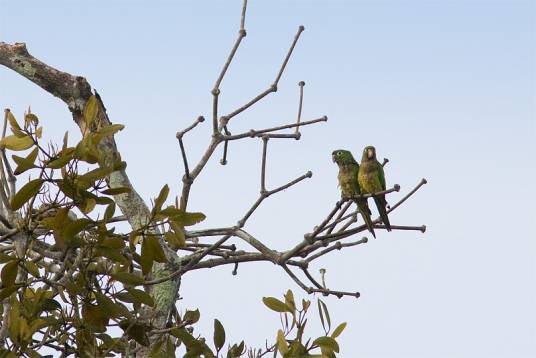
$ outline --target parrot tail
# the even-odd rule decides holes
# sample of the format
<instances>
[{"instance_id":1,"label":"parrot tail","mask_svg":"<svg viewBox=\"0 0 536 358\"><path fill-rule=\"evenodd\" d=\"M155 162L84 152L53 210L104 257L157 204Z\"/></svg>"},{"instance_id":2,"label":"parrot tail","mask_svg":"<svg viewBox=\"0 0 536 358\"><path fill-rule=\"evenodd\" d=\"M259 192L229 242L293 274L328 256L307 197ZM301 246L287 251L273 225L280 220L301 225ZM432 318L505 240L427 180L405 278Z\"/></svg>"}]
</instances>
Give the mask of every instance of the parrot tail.
<instances>
[{"instance_id":1,"label":"parrot tail","mask_svg":"<svg viewBox=\"0 0 536 358\"><path fill-rule=\"evenodd\" d=\"M356 203L361 214L364 220L368 230L369 230L373 237L376 238L375 231L374 233L373 225L371 217L371 212L368 206L368 204L366 200L357 200Z\"/></svg>"},{"instance_id":2,"label":"parrot tail","mask_svg":"<svg viewBox=\"0 0 536 358\"><path fill-rule=\"evenodd\" d=\"M387 230L387 231L391 231L391 227L387 213L386 207L387 203L384 195L379 197L374 197L374 200L376 204L380 217L385 226Z\"/></svg>"}]
</instances>

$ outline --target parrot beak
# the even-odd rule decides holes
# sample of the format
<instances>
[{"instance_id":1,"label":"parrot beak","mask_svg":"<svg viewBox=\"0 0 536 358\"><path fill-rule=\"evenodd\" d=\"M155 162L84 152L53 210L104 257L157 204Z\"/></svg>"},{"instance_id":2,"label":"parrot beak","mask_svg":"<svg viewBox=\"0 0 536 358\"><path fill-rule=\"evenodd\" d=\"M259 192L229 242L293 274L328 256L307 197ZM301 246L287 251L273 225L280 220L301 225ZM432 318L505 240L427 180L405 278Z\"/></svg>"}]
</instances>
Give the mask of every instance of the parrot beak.
<instances>
[{"instance_id":1,"label":"parrot beak","mask_svg":"<svg viewBox=\"0 0 536 358\"><path fill-rule=\"evenodd\" d=\"M374 157L374 149L370 148L368 148L367 151L367 155L369 159L373 159Z\"/></svg>"},{"instance_id":2,"label":"parrot beak","mask_svg":"<svg viewBox=\"0 0 536 358\"><path fill-rule=\"evenodd\" d=\"M335 154L332 154L332 160L335 164L336 162L336 158Z\"/></svg>"}]
</instances>

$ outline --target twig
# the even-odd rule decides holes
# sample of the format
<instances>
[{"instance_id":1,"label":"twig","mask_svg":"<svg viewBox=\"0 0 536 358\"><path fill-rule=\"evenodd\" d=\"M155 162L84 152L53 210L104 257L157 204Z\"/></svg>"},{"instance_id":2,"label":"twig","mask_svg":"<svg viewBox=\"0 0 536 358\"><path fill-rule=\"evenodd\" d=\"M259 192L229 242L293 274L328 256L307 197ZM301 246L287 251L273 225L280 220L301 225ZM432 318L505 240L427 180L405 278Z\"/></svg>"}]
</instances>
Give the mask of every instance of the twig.
<instances>
[{"instance_id":1,"label":"twig","mask_svg":"<svg viewBox=\"0 0 536 358\"><path fill-rule=\"evenodd\" d=\"M309 294L314 293L320 293L324 295L324 296L333 295L339 298L346 296L351 296L357 298L361 297L359 292L353 292L337 291L331 290L324 288L319 288L307 287L288 267L284 264L281 265L286 272L298 285L300 287Z\"/></svg>"},{"instance_id":2,"label":"twig","mask_svg":"<svg viewBox=\"0 0 536 358\"><path fill-rule=\"evenodd\" d=\"M269 138L268 137L264 137L262 138L263 142L261 171L260 192L262 194L266 192L265 177L266 179L266 159L268 142Z\"/></svg>"},{"instance_id":3,"label":"twig","mask_svg":"<svg viewBox=\"0 0 536 358\"><path fill-rule=\"evenodd\" d=\"M304 80L299 82L300 92L299 103L296 127L295 132L296 136L298 136L297 140L298 138L299 140L299 134L300 134L299 130L301 119L302 110L303 102L303 91L305 84Z\"/></svg>"},{"instance_id":4,"label":"twig","mask_svg":"<svg viewBox=\"0 0 536 358\"><path fill-rule=\"evenodd\" d=\"M327 234L331 233L341 218L346 212L353 202L351 201L349 201L345 203L345 204L341 209L338 214L334 220L333 224L324 227L320 232L327 229Z\"/></svg>"},{"instance_id":5,"label":"twig","mask_svg":"<svg viewBox=\"0 0 536 358\"><path fill-rule=\"evenodd\" d=\"M334 250L341 250L342 248L354 246L366 243L368 242L368 238L364 237L363 238L357 241L348 243L342 243L338 241L333 245L317 253L306 258L304 261L308 263Z\"/></svg>"},{"instance_id":6,"label":"twig","mask_svg":"<svg viewBox=\"0 0 536 358\"><path fill-rule=\"evenodd\" d=\"M184 168L185 174L185 178L188 182L190 180L190 176L187 158L184 145L182 140L184 135L188 132L194 128L200 123L201 123L205 120L203 116L199 116L193 124L188 127L184 130L176 133L176 137L179 141Z\"/></svg>"},{"instance_id":7,"label":"twig","mask_svg":"<svg viewBox=\"0 0 536 358\"><path fill-rule=\"evenodd\" d=\"M289 49L283 62L273 83L265 90L256 96L251 100L242 106L238 108L230 113L220 118L220 127L225 127L232 118L246 110L265 97L269 94L277 91L278 83L280 79L291 56L297 42L301 34L304 30L304 26L300 26Z\"/></svg>"},{"instance_id":8,"label":"twig","mask_svg":"<svg viewBox=\"0 0 536 358\"><path fill-rule=\"evenodd\" d=\"M265 134L271 132L292 128L300 126L301 127L308 125L315 124L321 122L326 122L328 119L327 115L317 119L316 119L303 122L299 123L301 124L295 123L274 127L260 130L255 130L251 129L250 131L235 135L223 136L223 139L230 141L250 137L250 138L261 137Z\"/></svg>"},{"instance_id":9,"label":"twig","mask_svg":"<svg viewBox=\"0 0 536 358\"><path fill-rule=\"evenodd\" d=\"M245 23L245 19L247 4L247 0L243 1L242 9L240 25L238 36L224 65L216 81L212 91L213 99L213 132L215 135L218 131L218 97L220 93L220 89L219 88L224 77L227 71L242 40L246 36Z\"/></svg>"}]
</instances>

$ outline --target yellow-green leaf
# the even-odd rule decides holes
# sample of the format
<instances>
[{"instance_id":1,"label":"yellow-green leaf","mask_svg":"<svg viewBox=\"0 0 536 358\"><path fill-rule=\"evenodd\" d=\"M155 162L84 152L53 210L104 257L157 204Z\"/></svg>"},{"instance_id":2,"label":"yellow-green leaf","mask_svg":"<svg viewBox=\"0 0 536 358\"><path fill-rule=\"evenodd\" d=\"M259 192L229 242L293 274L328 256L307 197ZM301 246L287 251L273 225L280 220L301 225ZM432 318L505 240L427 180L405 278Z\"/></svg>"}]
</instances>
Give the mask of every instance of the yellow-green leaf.
<instances>
[{"instance_id":1,"label":"yellow-green leaf","mask_svg":"<svg viewBox=\"0 0 536 358\"><path fill-rule=\"evenodd\" d=\"M20 208L34 196L38 193L44 183L44 179L34 179L25 184L15 195L12 200L10 205L12 210L17 210Z\"/></svg>"},{"instance_id":2,"label":"yellow-green leaf","mask_svg":"<svg viewBox=\"0 0 536 358\"><path fill-rule=\"evenodd\" d=\"M131 189L127 187L119 187L115 188L110 188L102 191L102 194L109 195L116 195L128 193L132 190Z\"/></svg>"},{"instance_id":3,"label":"yellow-green leaf","mask_svg":"<svg viewBox=\"0 0 536 358\"><path fill-rule=\"evenodd\" d=\"M286 305L292 309L292 311L295 311L296 308L294 296L292 290L291 292L290 288L284 296Z\"/></svg>"},{"instance_id":4,"label":"yellow-green leaf","mask_svg":"<svg viewBox=\"0 0 536 358\"><path fill-rule=\"evenodd\" d=\"M170 217L171 220L183 226L190 226L198 223L204 220L206 217L203 213L197 212L188 213L186 212L181 212L183 213L176 214Z\"/></svg>"},{"instance_id":5,"label":"yellow-green leaf","mask_svg":"<svg viewBox=\"0 0 536 358\"><path fill-rule=\"evenodd\" d=\"M47 167L53 169L58 169L64 167L73 157L75 152L75 148L65 148L58 154L58 158L51 161L47 163Z\"/></svg>"},{"instance_id":6,"label":"yellow-green leaf","mask_svg":"<svg viewBox=\"0 0 536 358\"><path fill-rule=\"evenodd\" d=\"M200 313L198 309L194 310L187 310L185 314L184 315L183 320L191 323L195 323L199 321L200 315Z\"/></svg>"},{"instance_id":7,"label":"yellow-green leaf","mask_svg":"<svg viewBox=\"0 0 536 358\"><path fill-rule=\"evenodd\" d=\"M278 329L276 341L277 341L277 347L280 353L284 355L285 354L288 352L288 345L285 339L283 331L280 329L279 331Z\"/></svg>"},{"instance_id":8,"label":"yellow-green leaf","mask_svg":"<svg viewBox=\"0 0 536 358\"><path fill-rule=\"evenodd\" d=\"M283 302L273 297L263 297L262 300L265 305L272 310L276 312L292 312L292 310Z\"/></svg>"},{"instance_id":9,"label":"yellow-green leaf","mask_svg":"<svg viewBox=\"0 0 536 358\"><path fill-rule=\"evenodd\" d=\"M14 155L12 157L15 162L17 165L17 167L14 172L15 175L18 175L28 170L36 167L34 164L38 154L38 148L36 147L31 153L26 157L25 158Z\"/></svg>"},{"instance_id":10,"label":"yellow-green leaf","mask_svg":"<svg viewBox=\"0 0 536 358\"><path fill-rule=\"evenodd\" d=\"M342 333L345 328L347 324L348 323L344 322L340 324L339 324L332 333L331 336L332 338L336 338Z\"/></svg>"},{"instance_id":11,"label":"yellow-green leaf","mask_svg":"<svg viewBox=\"0 0 536 358\"><path fill-rule=\"evenodd\" d=\"M28 123L32 123L35 126L37 126L39 123L38 117L34 114L33 113L29 113L25 115L25 123L30 124Z\"/></svg>"},{"instance_id":12,"label":"yellow-green leaf","mask_svg":"<svg viewBox=\"0 0 536 358\"><path fill-rule=\"evenodd\" d=\"M169 186L166 184L161 190L158 196L155 200L154 208L154 212L159 212L163 204L167 198L169 193Z\"/></svg>"},{"instance_id":13,"label":"yellow-green leaf","mask_svg":"<svg viewBox=\"0 0 536 358\"><path fill-rule=\"evenodd\" d=\"M326 336L322 336L324 337L319 337L313 341L313 344L315 344L320 347L328 350L334 352L338 353L339 351L339 346L337 342L333 338Z\"/></svg>"},{"instance_id":14,"label":"yellow-green leaf","mask_svg":"<svg viewBox=\"0 0 536 358\"><path fill-rule=\"evenodd\" d=\"M95 95L92 95L87 101L83 111L84 119L86 126L87 130L89 128L94 121L97 115L98 111L98 103L97 99Z\"/></svg>"},{"instance_id":15,"label":"yellow-green leaf","mask_svg":"<svg viewBox=\"0 0 536 358\"><path fill-rule=\"evenodd\" d=\"M15 129L20 131L21 129L14 116L10 110L7 115L8 119L9 122L12 129L14 128Z\"/></svg>"},{"instance_id":16,"label":"yellow-green leaf","mask_svg":"<svg viewBox=\"0 0 536 358\"><path fill-rule=\"evenodd\" d=\"M34 145L34 141L30 136L26 135L19 137L15 135L11 135L3 138L0 142L0 148L5 148L9 149L13 151L20 151L28 149Z\"/></svg>"},{"instance_id":17,"label":"yellow-green leaf","mask_svg":"<svg viewBox=\"0 0 536 358\"><path fill-rule=\"evenodd\" d=\"M120 130L124 129L124 125L120 124L110 124L112 125L105 126L99 129L99 132L98 130L97 135L99 135L102 137L110 136L113 135L119 131L122 131Z\"/></svg>"}]
</instances>

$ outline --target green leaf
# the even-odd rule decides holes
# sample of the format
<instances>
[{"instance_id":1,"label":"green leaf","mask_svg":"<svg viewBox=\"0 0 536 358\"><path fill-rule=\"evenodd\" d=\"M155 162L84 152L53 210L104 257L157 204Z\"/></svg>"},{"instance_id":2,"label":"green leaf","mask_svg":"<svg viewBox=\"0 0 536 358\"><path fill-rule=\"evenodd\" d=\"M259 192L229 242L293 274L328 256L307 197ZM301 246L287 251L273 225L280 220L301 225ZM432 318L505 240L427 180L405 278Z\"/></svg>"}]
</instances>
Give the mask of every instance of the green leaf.
<instances>
[{"instance_id":1,"label":"green leaf","mask_svg":"<svg viewBox=\"0 0 536 358\"><path fill-rule=\"evenodd\" d=\"M5 289L5 287L9 287L14 285L15 281L18 271L18 260L13 260L7 263L6 263L2 269L0 276L2 283L2 285Z\"/></svg>"},{"instance_id":2,"label":"green leaf","mask_svg":"<svg viewBox=\"0 0 536 358\"><path fill-rule=\"evenodd\" d=\"M318 299L318 305L319 313L321 318L322 324L327 334L331 328L331 323L329 314L328 309L325 303L320 299ZM326 320L328 326L326 329L324 322L324 316Z\"/></svg>"},{"instance_id":3,"label":"green leaf","mask_svg":"<svg viewBox=\"0 0 536 358\"><path fill-rule=\"evenodd\" d=\"M113 216L115 212L116 206L116 204L112 202L112 203L108 205L105 211L104 216L104 221L109 221Z\"/></svg>"},{"instance_id":4,"label":"green leaf","mask_svg":"<svg viewBox=\"0 0 536 358\"><path fill-rule=\"evenodd\" d=\"M18 175L28 170L36 167L34 164L38 154L38 149L37 147L26 157L25 158L14 155L12 157L15 162L17 165L17 167L14 172L15 175Z\"/></svg>"},{"instance_id":5,"label":"green leaf","mask_svg":"<svg viewBox=\"0 0 536 358\"><path fill-rule=\"evenodd\" d=\"M142 242L141 247L141 253L140 264L142 268L142 273L145 275L151 272L154 260L154 254L153 247L148 241L146 237Z\"/></svg>"},{"instance_id":6,"label":"green leaf","mask_svg":"<svg viewBox=\"0 0 536 358\"><path fill-rule=\"evenodd\" d=\"M143 240L141 250L141 259L140 263L142 267L143 274L147 274L152 270L153 261L162 262L160 263L168 262L158 240L155 236L146 236Z\"/></svg>"},{"instance_id":7,"label":"green leaf","mask_svg":"<svg viewBox=\"0 0 536 358\"><path fill-rule=\"evenodd\" d=\"M110 188L102 191L102 194L109 195L117 195L121 194L130 193L131 191L131 189L127 187L118 187L116 188Z\"/></svg>"},{"instance_id":8,"label":"green leaf","mask_svg":"<svg viewBox=\"0 0 536 358\"><path fill-rule=\"evenodd\" d=\"M0 148L5 148L9 149L13 151L20 151L25 150L33 146L34 142L30 136L26 135L19 137L15 135L11 135L3 138L0 142Z\"/></svg>"},{"instance_id":9,"label":"green leaf","mask_svg":"<svg viewBox=\"0 0 536 358\"><path fill-rule=\"evenodd\" d=\"M123 255L122 256L121 250L117 249L109 248L97 248L95 251L95 256L102 256L107 258L114 262L116 262L124 265L128 265L129 263L128 259Z\"/></svg>"},{"instance_id":10,"label":"green leaf","mask_svg":"<svg viewBox=\"0 0 536 358\"><path fill-rule=\"evenodd\" d=\"M178 233L177 233L173 231L169 231L164 233L164 237L167 242L172 249L176 250L182 247L185 247L185 238L183 230Z\"/></svg>"},{"instance_id":11,"label":"green leaf","mask_svg":"<svg viewBox=\"0 0 536 358\"><path fill-rule=\"evenodd\" d=\"M177 248L184 247L186 246L184 228L183 226L178 224L174 221L170 221L170 225L173 230L174 237Z\"/></svg>"},{"instance_id":12,"label":"green leaf","mask_svg":"<svg viewBox=\"0 0 536 358\"><path fill-rule=\"evenodd\" d=\"M149 354L149 358L164 358L165 356L163 350L162 352L162 348L164 341L165 340L161 337L155 345L154 343Z\"/></svg>"},{"instance_id":13,"label":"green leaf","mask_svg":"<svg viewBox=\"0 0 536 358\"><path fill-rule=\"evenodd\" d=\"M173 215L169 219L178 224L184 226L190 226L198 223L204 220L206 217L203 213L197 212L190 213L184 212Z\"/></svg>"},{"instance_id":14,"label":"green leaf","mask_svg":"<svg viewBox=\"0 0 536 358\"><path fill-rule=\"evenodd\" d=\"M332 338L336 338L342 333L345 328L347 324L348 323L344 322L340 324L339 324L332 333L331 336Z\"/></svg>"},{"instance_id":15,"label":"green leaf","mask_svg":"<svg viewBox=\"0 0 536 358\"><path fill-rule=\"evenodd\" d=\"M10 256L2 252L0 252L0 264L6 263L14 259L16 258L12 256Z\"/></svg>"},{"instance_id":16,"label":"green leaf","mask_svg":"<svg viewBox=\"0 0 536 358\"><path fill-rule=\"evenodd\" d=\"M97 99L95 95L92 95L87 101L83 111L84 119L87 130L88 129L94 121L97 115L98 111L98 103Z\"/></svg>"},{"instance_id":17,"label":"green leaf","mask_svg":"<svg viewBox=\"0 0 536 358\"><path fill-rule=\"evenodd\" d=\"M263 297L262 300L265 305L272 310L276 312L292 312L292 310L283 302L273 297Z\"/></svg>"},{"instance_id":18,"label":"green leaf","mask_svg":"<svg viewBox=\"0 0 536 358\"><path fill-rule=\"evenodd\" d=\"M93 222L92 220L85 218L80 218L82 219L77 219L68 224L63 231L63 236L65 240L69 241L71 240L78 234L82 231L88 228Z\"/></svg>"},{"instance_id":19,"label":"green leaf","mask_svg":"<svg viewBox=\"0 0 536 358\"><path fill-rule=\"evenodd\" d=\"M198 321L200 318L200 313L198 309L194 310L187 310L185 314L184 315L183 320L186 321L193 323L191 324L198 322Z\"/></svg>"},{"instance_id":20,"label":"green leaf","mask_svg":"<svg viewBox=\"0 0 536 358\"><path fill-rule=\"evenodd\" d=\"M100 247L114 249L121 249L125 247L125 242L122 238L118 237L110 237L106 238L100 243Z\"/></svg>"},{"instance_id":21,"label":"green leaf","mask_svg":"<svg viewBox=\"0 0 536 358\"><path fill-rule=\"evenodd\" d=\"M214 335L213 340L217 351L220 351L224 344L226 339L224 327L218 319L214 319Z\"/></svg>"},{"instance_id":22,"label":"green leaf","mask_svg":"<svg viewBox=\"0 0 536 358\"><path fill-rule=\"evenodd\" d=\"M120 303L114 303L110 298L103 294L99 292L94 292L96 298L99 305L109 317L113 317L117 318L123 316L127 317L131 316L125 306Z\"/></svg>"},{"instance_id":23,"label":"green leaf","mask_svg":"<svg viewBox=\"0 0 536 358\"><path fill-rule=\"evenodd\" d=\"M132 273L124 272L120 272L116 273L113 273L110 275L113 279L125 284L135 286L141 285L144 283L144 279L138 275Z\"/></svg>"},{"instance_id":24,"label":"green leaf","mask_svg":"<svg viewBox=\"0 0 536 358\"><path fill-rule=\"evenodd\" d=\"M144 241L148 241L152 248L154 260L161 263L166 263L167 259L164 252L162 247L157 237L153 236L147 236Z\"/></svg>"},{"instance_id":25,"label":"green leaf","mask_svg":"<svg viewBox=\"0 0 536 358\"><path fill-rule=\"evenodd\" d=\"M313 341L313 343L322 348L329 350L329 351L338 353L339 351L339 346L337 342L333 338L326 336L322 336L324 337L319 337Z\"/></svg>"},{"instance_id":26,"label":"green leaf","mask_svg":"<svg viewBox=\"0 0 536 358\"><path fill-rule=\"evenodd\" d=\"M38 266L32 261L26 261L24 264L28 272L33 276L37 278L40 278L40 275Z\"/></svg>"},{"instance_id":27,"label":"green leaf","mask_svg":"<svg viewBox=\"0 0 536 358\"><path fill-rule=\"evenodd\" d=\"M147 332L147 328L145 325L127 320L119 322L119 326L124 330L125 334L133 339L141 345L145 346L149 346L150 342L148 337L146 333Z\"/></svg>"},{"instance_id":28,"label":"green leaf","mask_svg":"<svg viewBox=\"0 0 536 358\"><path fill-rule=\"evenodd\" d=\"M18 210L27 202L38 193L44 183L44 179L34 179L25 184L15 195L12 200L10 204L12 210Z\"/></svg>"},{"instance_id":29,"label":"green leaf","mask_svg":"<svg viewBox=\"0 0 536 358\"><path fill-rule=\"evenodd\" d=\"M0 301L10 296L20 288L22 286L14 285L13 286L7 287L0 289Z\"/></svg>"},{"instance_id":30,"label":"green leaf","mask_svg":"<svg viewBox=\"0 0 536 358\"><path fill-rule=\"evenodd\" d=\"M48 311L61 310L62 308L61 304L55 300L53 299L47 298L42 301L41 302L41 309L44 311Z\"/></svg>"},{"instance_id":31,"label":"green leaf","mask_svg":"<svg viewBox=\"0 0 536 358\"><path fill-rule=\"evenodd\" d=\"M144 304L151 307L154 307L155 303L153 299L149 294L144 291L128 287L126 288L128 292L132 297L136 303Z\"/></svg>"}]
</instances>

